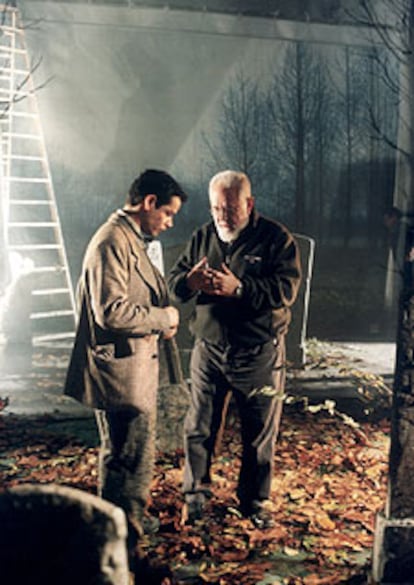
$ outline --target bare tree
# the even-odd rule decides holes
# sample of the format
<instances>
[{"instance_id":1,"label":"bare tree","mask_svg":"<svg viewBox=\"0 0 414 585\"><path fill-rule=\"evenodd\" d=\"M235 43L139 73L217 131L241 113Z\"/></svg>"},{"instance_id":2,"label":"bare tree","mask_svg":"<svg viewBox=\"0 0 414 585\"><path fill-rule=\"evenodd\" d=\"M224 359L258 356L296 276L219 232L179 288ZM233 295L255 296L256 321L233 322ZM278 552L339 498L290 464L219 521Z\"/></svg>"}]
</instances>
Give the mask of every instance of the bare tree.
<instances>
[{"instance_id":1,"label":"bare tree","mask_svg":"<svg viewBox=\"0 0 414 585\"><path fill-rule=\"evenodd\" d=\"M384 238L382 226L384 211L392 205L392 194L394 174L391 162L395 157L395 148L390 145L390 141L396 142L398 111L398 95L395 90L398 85L398 66L395 59L391 59L387 49L376 47L370 52L363 84L369 88L365 93L366 99L366 112L364 117L369 156L368 186L366 190L367 228L370 245L377 247L381 244ZM387 62L388 82L383 79L381 62ZM390 140L383 140L382 135L388 136Z\"/></svg>"},{"instance_id":2,"label":"bare tree","mask_svg":"<svg viewBox=\"0 0 414 585\"><path fill-rule=\"evenodd\" d=\"M337 74L334 83L336 90L336 118L337 138L341 144L340 160L342 167L340 172L339 189L341 208L341 217L336 218L341 223L343 243L347 248L354 236L358 235L365 240L369 240L369 231L367 227L368 218L369 178L372 161L370 157L374 154L372 146L372 130L369 124L369 115L371 104L371 98L376 101L384 98L387 89L378 85L378 95L373 96L367 89L367 80L370 80L370 74L372 62L370 49L346 46L341 52L340 56L337 60ZM378 191L383 197L383 188Z\"/></svg>"},{"instance_id":3,"label":"bare tree","mask_svg":"<svg viewBox=\"0 0 414 585\"><path fill-rule=\"evenodd\" d=\"M308 168L309 193L312 204L308 206L307 213L312 223L311 233L317 237L321 244L326 234L327 223L329 219L332 202L331 186L334 182L334 172L338 152L336 108L337 101L332 89L332 79L322 58L316 68L314 82L317 99L313 116L313 130L309 138L309 145L308 149L310 154Z\"/></svg>"},{"instance_id":4,"label":"bare tree","mask_svg":"<svg viewBox=\"0 0 414 585\"><path fill-rule=\"evenodd\" d=\"M269 109L270 129L274 136L271 154L276 164L281 165L286 173L290 175L295 195L295 226L297 230L309 229L309 217L315 216L314 196L318 202L317 213L321 212L323 204L323 168L327 162L328 151L327 143L332 137L328 130L332 100L329 88L330 84L322 56L314 52L311 47L298 43L289 47L286 52L286 56L282 70L275 76L269 99Z\"/></svg>"},{"instance_id":5,"label":"bare tree","mask_svg":"<svg viewBox=\"0 0 414 585\"><path fill-rule=\"evenodd\" d=\"M231 167L236 168L248 174L253 180L259 168L261 146L262 109L261 104L263 99L256 81L246 74L243 69L238 69L231 79L230 84L220 103L220 112L217 125L216 138L212 140L204 133L203 137L213 163L209 165L221 168Z\"/></svg>"},{"instance_id":6,"label":"bare tree","mask_svg":"<svg viewBox=\"0 0 414 585\"><path fill-rule=\"evenodd\" d=\"M322 238L330 232L339 234L338 226L342 225L346 244L357 222L361 225L368 215L369 165L366 161L370 150L367 127L370 116L370 105L367 99L366 82L370 62L369 51L343 52L339 68L324 46L290 42L285 50L278 45L277 58L269 66L277 68L271 80L255 78L240 67L233 76L218 105L217 124L203 133L203 140L207 150L209 171L230 166L242 169L250 175L257 191L261 209L266 213L275 215L296 229ZM384 86L374 99L383 99ZM367 238L371 232L365 228L363 235ZM331 223L336 222L335 228L330 231ZM364 158L364 165L358 164Z\"/></svg>"}]
</instances>

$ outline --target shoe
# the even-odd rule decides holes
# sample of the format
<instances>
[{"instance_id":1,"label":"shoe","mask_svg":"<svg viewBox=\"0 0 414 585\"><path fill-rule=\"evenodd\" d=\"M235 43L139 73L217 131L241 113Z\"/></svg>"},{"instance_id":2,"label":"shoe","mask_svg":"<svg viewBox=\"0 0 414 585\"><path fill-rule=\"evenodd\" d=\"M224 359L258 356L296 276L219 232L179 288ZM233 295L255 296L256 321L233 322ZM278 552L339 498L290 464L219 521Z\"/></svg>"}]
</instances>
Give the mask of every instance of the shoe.
<instances>
[{"instance_id":1,"label":"shoe","mask_svg":"<svg viewBox=\"0 0 414 585\"><path fill-rule=\"evenodd\" d=\"M266 508L263 502L259 503L255 501L252 505L246 506L240 506L240 511L242 515L250 520L254 527L260 530L265 530L273 528L275 524L270 511Z\"/></svg>"},{"instance_id":2,"label":"shoe","mask_svg":"<svg viewBox=\"0 0 414 585\"><path fill-rule=\"evenodd\" d=\"M133 546L143 538L144 538L144 535L151 535L155 534L159 531L160 525L159 519L149 514L145 514L140 521L136 518L130 515L128 517L128 537L130 545Z\"/></svg>"},{"instance_id":3,"label":"shoe","mask_svg":"<svg viewBox=\"0 0 414 585\"><path fill-rule=\"evenodd\" d=\"M275 527L275 523L269 511L262 508L256 511L252 512L249 516L250 520L255 527L260 530L265 530L270 529Z\"/></svg>"}]
</instances>

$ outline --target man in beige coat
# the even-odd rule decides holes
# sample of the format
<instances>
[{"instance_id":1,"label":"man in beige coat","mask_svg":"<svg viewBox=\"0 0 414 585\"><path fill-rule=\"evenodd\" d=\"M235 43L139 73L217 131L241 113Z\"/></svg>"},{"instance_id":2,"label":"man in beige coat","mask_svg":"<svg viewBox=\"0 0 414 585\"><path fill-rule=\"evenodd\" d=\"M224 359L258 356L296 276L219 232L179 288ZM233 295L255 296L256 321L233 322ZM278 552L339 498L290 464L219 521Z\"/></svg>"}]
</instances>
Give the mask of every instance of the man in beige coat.
<instances>
[{"instance_id":1,"label":"man in beige coat","mask_svg":"<svg viewBox=\"0 0 414 585\"><path fill-rule=\"evenodd\" d=\"M148 169L133 182L124 207L114 212L92 237L85 254L81 276L78 286L79 319L75 341L66 379L65 393L96 410L101 438L101 458L99 482L102 496L123 508L127 516L129 528L129 548L133 550L143 531L142 525L153 472L159 360L159 338L170 339L175 335L179 322L178 311L170 305L164 279L148 258L146 247L149 239L172 227L174 217L187 197L178 183L166 172Z\"/></svg>"}]
</instances>

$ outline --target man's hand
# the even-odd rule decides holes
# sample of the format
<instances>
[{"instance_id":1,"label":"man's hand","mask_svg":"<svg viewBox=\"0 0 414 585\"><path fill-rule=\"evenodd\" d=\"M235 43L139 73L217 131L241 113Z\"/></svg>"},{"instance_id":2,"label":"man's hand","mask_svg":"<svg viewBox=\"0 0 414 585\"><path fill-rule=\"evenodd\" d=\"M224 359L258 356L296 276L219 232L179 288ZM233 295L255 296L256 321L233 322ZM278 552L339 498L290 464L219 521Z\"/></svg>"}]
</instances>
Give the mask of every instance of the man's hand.
<instances>
[{"instance_id":1,"label":"man's hand","mask_svg":"<svg viewBox=\"0 0 414 585\"><path fill-rule=\"evenodd\" d=\"M167 330L164 330L162 334L163 339L164 339L168 340L173 338L176 334L178 330L178 327L171 327Z\"/></svg>"},{"instance_id":2,"label":"man's hand","mask_svg":"<svg viewBox=\"0 0 414 585\"><path fill-rule=\"evenodd\" d=\"M241 282L230 270L223 262L221 266L222 271L216 270L212 270L212 279L213 291L209 293L219 296L234 297L236 289L241 283Z\"/></svg>"},{"instance_id":3,"label":"man's hand","mask_svg":"<svg viewBox=\"0 0 414 585\"><path fill-rule=\"evenodd\" d=\"M168 306L163 309L167 312L169 318L170 324L169 328L163 331L163 339L170 339L176 335L178 329L179 321L179 313L176 308L172 306Z\"/></svg>"},{"instance_id":4,"label":"man's hand","mask_svg":"<svg viewBox=\"0 0 414 585\"><path fill-rule=\"evenodd\" d=\"M203 257L190 271L187 275L186 279L186 283L190 290L195 291L201 291L208 294L212 294L213 290L213 286L212 277L213 272L211 268L209 268L208 263L207 257Z\"/></svg>"}]
</instances>

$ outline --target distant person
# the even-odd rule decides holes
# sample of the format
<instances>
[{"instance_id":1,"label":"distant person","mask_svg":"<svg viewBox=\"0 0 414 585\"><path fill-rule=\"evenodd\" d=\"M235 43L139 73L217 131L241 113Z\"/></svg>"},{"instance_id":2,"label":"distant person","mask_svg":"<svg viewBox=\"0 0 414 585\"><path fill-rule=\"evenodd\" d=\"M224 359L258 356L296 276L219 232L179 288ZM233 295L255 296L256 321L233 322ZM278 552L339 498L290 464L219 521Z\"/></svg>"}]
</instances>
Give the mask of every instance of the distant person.
<instances>
[{"instance_id":1,"label":"distant person","mask_svg":"<svg viewBox=\"0 0 414 585\"><path fill-rule=\"evenodd\" d=\"M159 338L170 339L176 334L179 321L178 310L170 304L164 279L151 262L146 251L148 240L173 226L174 219L187 197L180 185L168 173L158 170L146 170L132 183L124 206L113 213L92 237L85 254L78 290L78 298L80 313L75 342L66 379L65 393L86 405L97 409L101 444L101 463L99 471L99 483L102 496L123 508L127 516L129 532L128 542L132 571L136 560L137 546L144 531L146 506L153 472L156 432L156 413L159 364Z\"/></svg>"},{"instance_id":2,"label":"distant person","mask_svg":"<svg viewBox=\"0 0 414 585\"><path fill-rule=\"evenodd\" d=\"M414 280L414 236L413 217L412 213L403 213L397 206L392 206L385 211L383 217L383 222L386 232L385 236L386 270L384 292L384 310L381 318L386 335L395 338L398 319L398 312L399 300L402 288Z\"/></svg>"},{"instance_id":3,"label":"distant person","mask_svg":"<svg viewBox=\"0 0 414 585\"><path fill-rule=\"evenodd\" d=\"M228 170L217 174L210 180L209 195L212 220L195 231L186 248L170 272L168 281L173 298L181 303L196 298L195 314L190 324L195 340L191 361L191 402L185 422L185 464L183 488L185 501L183 522L192 523L203 517L210 478L210 468L227 392L232 390L240 414L243 451L237 493L241 513L260 529L273 527L273 520L268 509L273 467L274 447L280 423L285 376L285 337L290 319L290 309L297 296L301 275L298 247L290 232L278 222L266 218L256 212L249 178L244 173Z\"/></svg>"},{"instance_id":4,"label":"distant person","mask_svg":"<svg viewBox=\"0 0 414 585\"><path fill-rule=\"evenodd\" d=\"M402 211L396 206L393 206L385 210L383 217L383 222L386 232L386 243L388 248L391 252L393 257L394 262L398 264L399 259L398 256L398 250L400 235L401 226L401 222L403 215Z\"/></svg>"}]
</instances>

